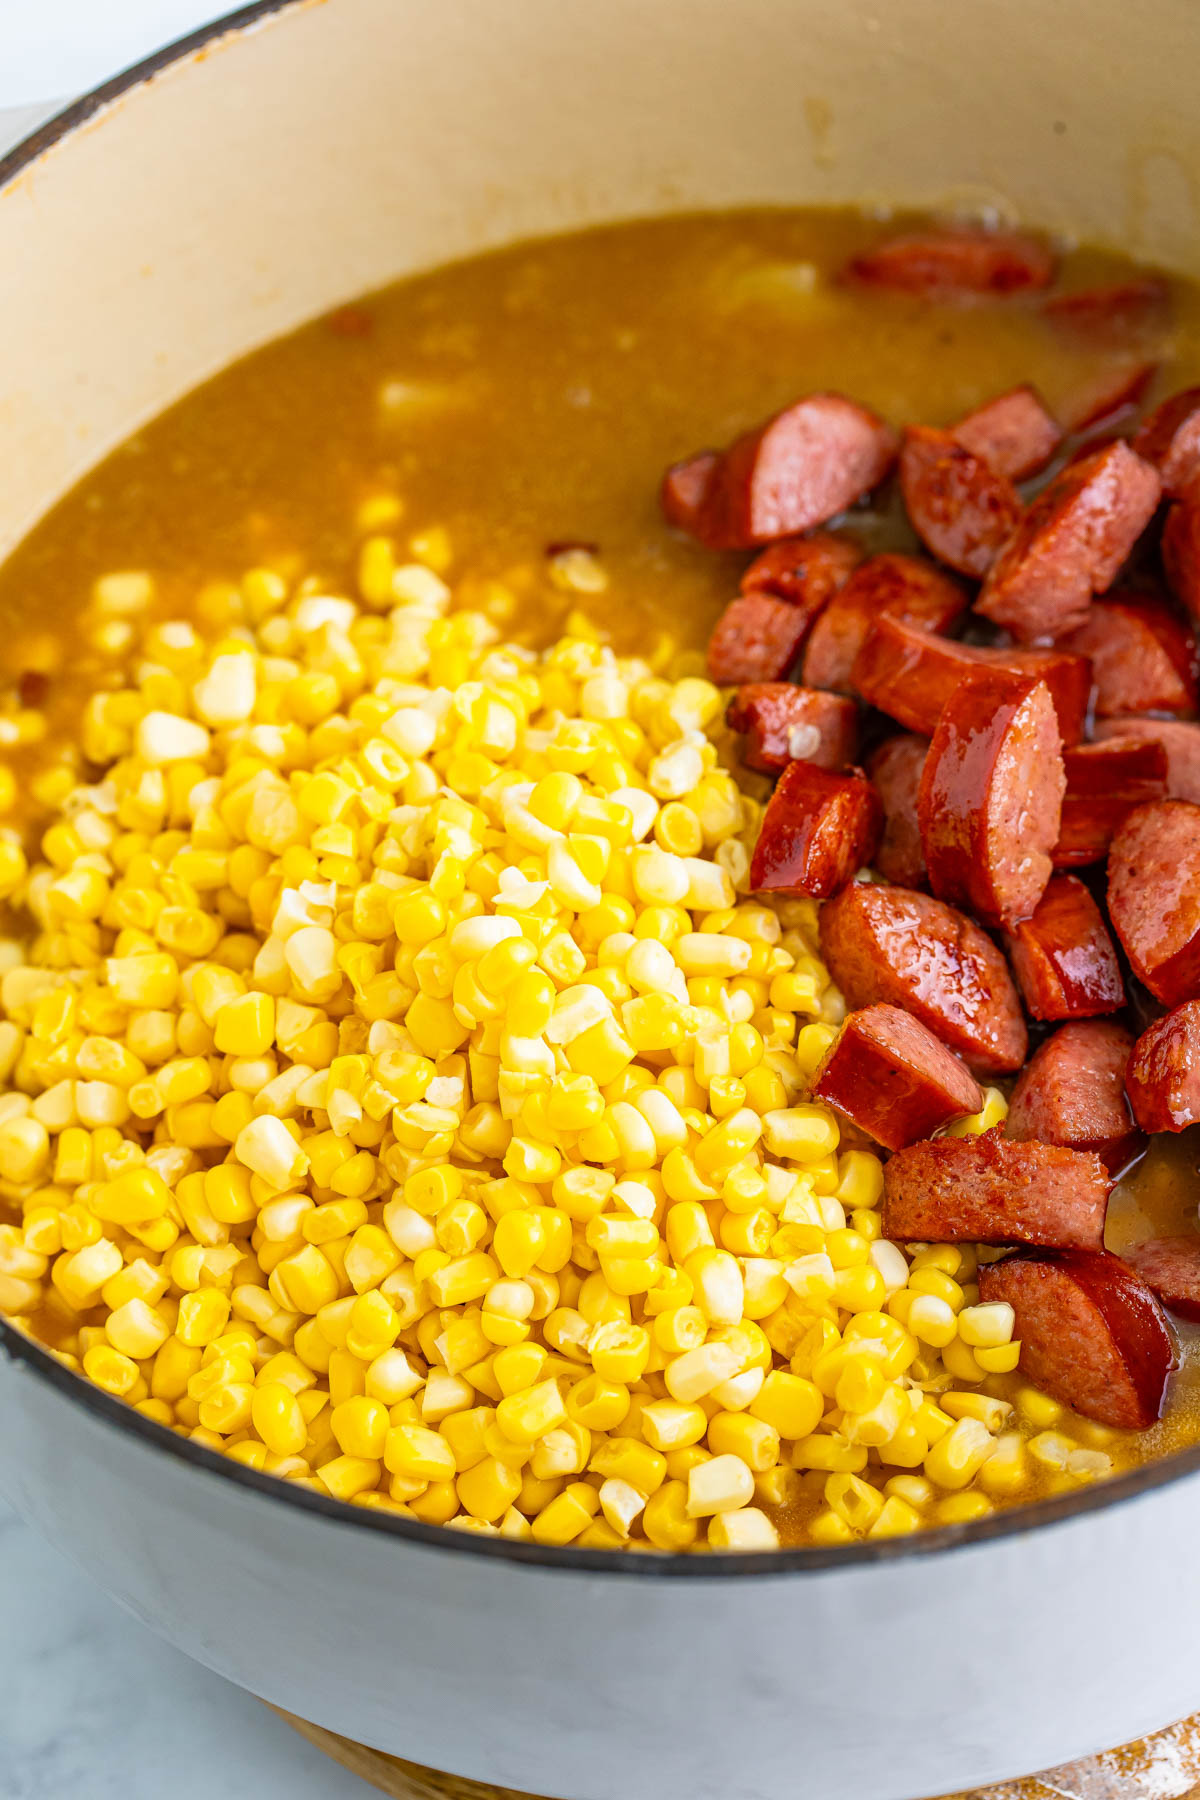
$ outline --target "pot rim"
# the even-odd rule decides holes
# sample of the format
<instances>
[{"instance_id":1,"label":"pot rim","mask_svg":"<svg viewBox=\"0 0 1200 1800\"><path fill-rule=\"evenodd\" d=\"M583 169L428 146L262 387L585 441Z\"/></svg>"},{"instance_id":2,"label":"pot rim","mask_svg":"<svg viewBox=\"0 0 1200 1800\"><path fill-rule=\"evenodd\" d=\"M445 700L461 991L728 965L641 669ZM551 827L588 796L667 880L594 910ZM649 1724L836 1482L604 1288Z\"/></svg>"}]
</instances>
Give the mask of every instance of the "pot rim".
<instances>
[{"instance_id":1,"label":"pot rim","mask_svg":"<svg viewBox=\"0 0 1200 1800\"><path fill-rule=\"evenodd\" d=\"M941 1556L973 1546L1024 1535L1123 1504L1200 1472L1200 1444L1070 1494L1000 1511L971 1523L838 1547L799 1547L763 1552L637 1555L626 1552L551 1546L456 1530L379 1510L357 1507L240 1464L146 1417L62 1364L52 1353L0 1315L0 1351L19 1371L23 1368L85 1412L208 1477L223 1480L304 1513L441 1552L593 1576L608 1574L641 1580L706 1581L799 1575ZM52 116L0 158L0 190L111 103L216 43L317 0L255 0L172 42L91 90Z\"/></svg>"}]
</instances>

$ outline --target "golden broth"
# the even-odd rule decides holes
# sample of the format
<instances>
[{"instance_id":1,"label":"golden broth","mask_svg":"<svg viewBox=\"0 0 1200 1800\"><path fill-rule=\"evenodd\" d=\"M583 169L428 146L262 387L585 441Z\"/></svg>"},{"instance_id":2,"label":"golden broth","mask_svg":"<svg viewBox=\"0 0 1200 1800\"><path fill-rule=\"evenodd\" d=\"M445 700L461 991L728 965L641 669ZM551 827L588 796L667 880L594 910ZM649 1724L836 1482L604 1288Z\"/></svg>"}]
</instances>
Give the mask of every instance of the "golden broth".
<instances>
[{"instance_id":1,"label":"golden broth","mask_svg":"<svg viewBox=\"0 0 1200 1800\"><path fill-rule=\"evenodd\" d=\"M506 632L531 643L550 640L582 597L554 584L547 547L578 543L599 547L610 586L595 608L620 649L644 648L662 631L698 651L735 582L741 559L709 555L665 528L656 495L665 464L707 444L720 444L807 389L840 388L896 422L943 423L1018 381L1034 381L1052 407L1065 405L1103 366L1099 353L1067 349L1029 301L944 305L837 284L836 270L884 227L853 212L755 211L639 222L520 246L410 279L305 327L228 369L129 440L58 504L0 571L0 751L22 779L62 756L89 690L115 682L121 658L98 642L93 582L111 570L144 570L153 580L159 614L195 618L205 585L261 565L347 583L357 554L356 509L383 488L404 497L400 535L433 560L441 533L458 603L487 606L493 577L521 596ZM1195 1214L1195 1145L1161 1139L1113 1199L1110 1244L1187 1228ZM1167 1420L1150 1432L1104 1439L1121 1467L1200 1437L1199 1361L1185 1326L1185 1358ZM1200 292L1178 285L1173 326L1151 397L1200 378ZM1080 249L1064 256L1064 281L1079 287L1128 272L1118 258ZM913 540L897 514L861 512L853 524L874 547L908 547ZM1020 1379L991 1378L986 1390L1012 1398ZM13 817L32 828L37 808L25 797ZM41 737L31 709L50 722Z\"/></svg>"}]
</instances>

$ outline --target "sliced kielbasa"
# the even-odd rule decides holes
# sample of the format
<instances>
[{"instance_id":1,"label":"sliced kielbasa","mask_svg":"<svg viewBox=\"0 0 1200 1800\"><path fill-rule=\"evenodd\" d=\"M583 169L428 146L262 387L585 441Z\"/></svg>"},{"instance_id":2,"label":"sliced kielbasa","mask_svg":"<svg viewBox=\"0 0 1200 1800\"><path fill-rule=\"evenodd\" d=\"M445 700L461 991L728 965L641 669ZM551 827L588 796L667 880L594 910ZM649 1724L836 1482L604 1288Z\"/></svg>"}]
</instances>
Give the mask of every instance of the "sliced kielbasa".
<instances>
[{"instance_id":1,"label":"sliced kielbasa","mask_svg":"<svg viewBox=\"0 0 1200 1800\"><path fill-rule=\"evenodd\" d=\"M739 596L727 606L711 636L708 657L710 675L719 682L772 680L783 675L796 659L818 616L863 557L850 541L831 534L817 534L808 538L793 537L772 545L750 564L741 577Z\"/></svg>"},{"instance_id":2,"label":"sliced kielbasa","mask_svg":"<svg viewBox=\"0 0 1200 1800\"><path fill-rule=\"evenodd\" d=\"M989 937L966 916L929 895L892 885L863 882L846 887L820 910L819 929L822 957L851 1010L882 1003L900 1006L917 1018L964 1059L975 1074L1018 1070L1026 1059L1027 1035L1020 1003L1003 956Z\"/></svg>"},{"instance_id":3,"label":"sliced kielbasa","mask_svg":"<svg viewBox=\"0 0 1200 1800\"><path fill-rule=\"evenodd\" d=\"M1091 666L1085 658L1056 650L988 649L956 642L928 631L917 630L892 617L881 617L872 624L853 668L853 685L861 697L913 731L931 736L947 701L966 675L979 670L995 670L1045 683L1052 695L1063 743L1075 743L1082 735L1091 687Z\"/></svg>"},{"instance_id":4,"label":"sliced kielbasa","mask_svg":"<svg viewBox=\"0 0 1200 1800\"><path fill-rule=\"evenodd\" d=\"M1015 482L1025 480L1047 464L1062 441L1062 430L1033 387L1026 383L1005 392L972 411L950 428L953 437L974 455L981 458L997 474Z\"/></svg>"},{"instance_id":5,"label":"sliced kielbasa","mask_svg":"<svg viewBox=\"0 0 1200 1800\"><path fill-rule=\"evenodd\" d=\"M714 451L704 451L673 465L666 472L660 490L660 505L667 522L692 536L699 536L703 507L720 466L720 454Z\"/></svg>"},{"instance_id":6,"label":"sliced kielbasa","mask_svg":"<svg viewBox=\"0 0 1200 1800\"><path fill-rule=\"evenodd\" d=\"M1096 433L1103 427L1112 430L1127 422L1126 416L1137 408L1159 367L1158 361L1122 358L1108 367L1078 383L1061 405L1063 420L1069 434ZM1078 461L1086 454L1099 448L1093 437L1093 441L1080 447L1071 460Z\"/></svg>"},{"instance_id":7,"label":"sliced kielbasa","mask_svg":"<svg viewBox=\"0 0 1200 1800\"><path fill-rule=\"evenodd\" d=\"M1008 1139L1057 1145L1099 1156L1111 1175L1116 1176L1145 1145L1133 1119L1125 1090L1126 1070L1134 1039L1124 1027L1109 1020L1095 1019L1064 1025L1041 1044L1017 1080L1011 1096L1004 1131Z\"/></svg>"},{"instance_id":8,"label":"sliced kielbasa","mask_svg":"<svg viewBox=\"0 0 1200 1800\"><path fill-rule=\"evenodd\" d=\"M1043 303L1044 314L1062 336L1075 345L1091 350L1127 351L1141 346L1148 338L1162 331L1170 322L1171 300L1169 285L1162 276L1142 276L1054 296Z\"/></svg>"},{"instance_id":9,"label":"sliced kielbasa","mask_svg":"<svg viewBox=\"0 0 1200 1800\"><path fill-rule=\"evenodd\" d=\"M935 558L963 574L981 580L1020 521L1022 507L1014 485L952 433L912 426L905 431L899 462L900 484L906 511L914 530Z\"/></svg>"},{"instance_id":10,"label":"sliced kielbasa","mask_svg":"<svg viewBox=\"0 0 1200 1800\"><path fill-rule=\"evenodd\" d=\"M750 768L766 772L782 770L791 760L802 759L825 769L840 769L854 759L858 730L858 711L853 701L836 694L780 682L764 682L740 686L725 713L728 725L745 736L741 748L742 761Z\"/></svg>"},{"instance_id":11,"label":"sliced kielbasa","mask_svg":"<svg viewBox=\"0 0 1200 1800\"><path fill-rule=\"evenodd\" d=\"M1111 844L1108 872L1108 906L1110 918L1137 977L1164 1005L1173 1006L1200 993L1200 806L1168 799L1139 807L1129 814Z\"/></svg>"},{"instance_id":12,"label":"sliced kielbasa","mask_svg":"<svg viewBox=\"0 0 1200 1800\"><path fill-rule=\"evenodd\" d=\"M1012 928L1007 939L1010 957L1029 1014L1039 1021L1085 1019L1117 1011L1126 1001L1116 951L1099 908L1085 884L1075 876L1063 874L1052 878L1032 915Z\"/></svg>"},{"instance_id":13,"label":"sliced kielbasa","mask_svg":"<svg viewBox=\"0 0 1200 1800\"><path fill-rule=\"evenodd\" d=\"M833 533L818 532L811 535L790 537L774 542L753 559L741 575L740 588L743 593L765 592L803 608L813 620L863 559L863 552L852 540Z\"/></svg>"},{"instance_id":14,"label":"sliced kielbasa","mask_svg":"<svg viewBox=\"0 0 1200 1800\"><path fill-rule=\"evenodd\" d=\"M953 624L966 610L967 598L961 586L930 563L918 557L886 552L862 562L820 615L807 642L802 671L806 685L850 693L855 661L873 621L886 615L920 631L941 632Z\"/></svg>"},{"instance_id":15,"label":"sliced kielbasa","mask_svg":"<svg viewBox=\"0 0 1200 1800\"><path fill-rule=\"evenodd\" d=\"M921 1022L896 1006L876 1005L851 1013L820 1067L812 1092L843 1113L884 1147L895 1150L925 1138L952 1120L981 1110L983 1093L961 1060L941 1043Z\"/></svg>"},{"instance_id":16,"label":"sliced kielbasa","mask_svg":"<svg viewBox=\"0 0 1200 1800\"><path fill-rule=\"evenodd\" d=\"M1200 474L1194 475L1169 507L1161 538L1161 554L1164 571L1172 591L1194 621L1200 621Z\"/></svg>"},{"instance_id":17,"label":"sliced kielbasa","mask_svg":"<svg viewBox=\"0 0 1200 1800\"><path fill-rule=\"evenodd\" d=\"M1123 1253L1123 1258L1146 1283L1169 1311L1188 1321L1200 1321L1200 1236L1191 1235L1145 1241Z\"/></svg>"},{"instance_id":18,"label":"sliced kielbasa","mask_svg":"<svg viewBox=\"0 0 1200 1800\"><path fill-rule=\"evenodd\" d=\"M918 801L920 835L931 888L943 900L966 907L987 924L1008 926L1033 914L1052 872L1051 853L1058 838L1065 781L1061 735L1048 686L989 669L970 674L951 695L940 716L925 763Z\"/></svg>"},{"instance_id":19,"label":"sliced kielbasa","mask_svg":"<svg viewBox=\"0 0 1200 1800\"><path fill-rule=\"evenodd\" d=\"M1192 387L1181 391L1164 400L1147 418L1132 440L1134 450L1158 469L1166 496L1177 498L1200 471L1200 387Z\"/></svg>"},{"instance_id":20,"label":"sliced kielbasa","mask_svg":"<svg viewBox=\"0 0 1200 1800\"><path fill-rule=\"evenodd\" d=\"M747 549L821 525L875 487L894 463L897 446L895 434L879 417L838 393L818 393L801 399L735 441L711 466L708 451L668 470L661 496L667 517L711 549Z\"/></svg>"},{"instance_id":21,"label":"sliced kielbasa","mask_svg":"<svg viewBox=\"0 0 1200 1800\"><path fill-rule=\"evenodd\" d=\"M1152 1023L1135 1042L1126 1073L1126 1087L1137 1123L1148 1133L1181 1131L1200 1121L1200 1000L1189 1000Z\"/></svg>"},{"instance_id":22,"label":"sliced kielbasa","mask_svg":"<svg viewBox=\"0 0 1200 1800\"><path fill-rule=\"evenodd\" d=\"M738 596L726 606L709 639L707 665L710 678L719 685L775 681L785 675L799 654L811 623L802 609L762 592Z\"/></svg>"},{"instance_id":23,"label":"sliced kielbasa","mask_svg":"<svg viewBox=\"0 0 1200 1800\"><path fill-rule=\"evenodd\" d=\"M1082 866L1105 859L1115 833L1133 808L1168 795L1168 750L1155 734L1158 721L1122 720L1099 728L1103 741L1069 747L1064 752L1066 783L1059 837L1052 858L1056 869ZM1195 794L1200 799L1200 727L1163 722L1163 731L1194 732Z\"/></svg>"},{"instance_id":24,"label":"sliced kielbasa","mask_svg":"<svg viewBox=\"0 0 1200 1800\"><path fill-rule=\"evenodd\" d=\"M1102 1243L1110 1180L1098 1156L1053 1145L1011 1141L995 1128L980 1135L932 1139L897 1152L885 1166L882 1220L884 1237L892 1241L946 1242L969 1241L999 1245L1018 1244L1099 1249Z\"/></svg>"},{"instance_id":25,"label":"sliced kielbasa","mask_svg":"<svg viewBox=\"0 0 1200 1800\"><path fill-rule=\"evenodd\" d=\"M917 806L921 776L929 746L929 739L913 734L899 734L888 739L874 752L867 765L867 772L881 798L885 823L873 866L886 881L903 887L918 888L928 884L921 842Z\"/></svg>"},{"instance_id":26,"label":"sliced kielbasa","mask_svg":"<svg viewBox=\"0 0 1200 1800\"><path fill-rule=\"evenodd\" d=\"M932 298L1001 296L1046 288L1055 276L1056 260L1046 244L1028 234L975 227L947 227L902 233L885 239L851 259L847 272L860 282Z\"/></svg>"},{"instance_id":27,"label":"sliced kielbasa","mask_svg":"<svg viewBox=\"0 0 1200 1800\"><path fill-rule=\"evenodd\" d=\"M1020 1367L1035 1385L1087 1417L1116 1428L1146 1429L1161 1416L1168 1380L1175 1362L1172 1334L1161 1308L1149 1286L1119 1259L1101 1250L1023 1251L979 1270L980 1297L984 1303L1007 1302L1015 1311L1015 1335L1021 1343Z\"/></svg>"},{"instance_id":28,"label":"sliced kielbasa","mask_svg":"<svg viewBox=\"0 0 1200 1800\"><path fill-rule=\"evenodd\" d=\"M835 893L872 858L882 825L882 809L874 788L859 770L836 775L808 761L796 760L787 765L767 805L749 868L752 891L824 898Z\"/></svg>"},{"instance_id":29,"label":"sliced kielbasa","mask_svg":"<svg viewBox=\"0 0 1200 1800\"><path fill-rule=\"evenodd\" d=\"M1159 711L1187 718L1195 717L1199 686L1195 640L1172 611L1158 602L1135 593L1123 593L1092 604L1082 624L1059 641L1062 648L1091 658L1095 686L1094 707L1096 718L1112 718Z\"/></svg>"},{"instance_id":30,"label":"sliced kielbasa","mask_svg":"<svg viewBox=\"0 0 1200 1800\"><path fill-rule=\"evenodd\" d=\"M1021 642L1059 638L1083 622L1093 594L1108 589L1155 510L1162 487L1157 471L1119 440L1061 471L1036 498L990 569L976 604L977 612L1009 630Z\"/></svg>"}]
</instances>

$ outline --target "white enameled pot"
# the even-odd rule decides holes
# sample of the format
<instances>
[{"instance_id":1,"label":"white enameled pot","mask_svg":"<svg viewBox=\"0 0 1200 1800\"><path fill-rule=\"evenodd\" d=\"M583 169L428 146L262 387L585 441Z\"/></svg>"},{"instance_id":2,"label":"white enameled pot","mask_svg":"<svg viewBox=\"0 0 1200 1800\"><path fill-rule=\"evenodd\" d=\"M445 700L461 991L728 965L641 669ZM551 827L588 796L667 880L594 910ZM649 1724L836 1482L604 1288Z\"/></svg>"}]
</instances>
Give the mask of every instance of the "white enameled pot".
<instances>
[{"instance_id":1,"label":"white enameled pot","mask_svg":"<svg viewBox=\"0 0 1200 1800\"><path fill-rule=\"evenodd\" d=\"M974 0L433 0L265 0L84 100L0 163L0 552L111 446L206 374L319 310L403 273L518 236L638 213L754 202L848 201L973 204L1112 243L1167 266L1200 274L1200 122L1193 86L1200 31L1194 0ZM1200 1451L1080 1494L953 1531L847 1550L665 1560L471 1538L326 1502L185 1443L89 1387L0 1324L0 1488L150 1627L263 1698L369 1745L461 1774L569 1800L780 1800L903 1800L1041 1768L1157 1728L1200 1703Z\"/></svg>"}]
</instances>

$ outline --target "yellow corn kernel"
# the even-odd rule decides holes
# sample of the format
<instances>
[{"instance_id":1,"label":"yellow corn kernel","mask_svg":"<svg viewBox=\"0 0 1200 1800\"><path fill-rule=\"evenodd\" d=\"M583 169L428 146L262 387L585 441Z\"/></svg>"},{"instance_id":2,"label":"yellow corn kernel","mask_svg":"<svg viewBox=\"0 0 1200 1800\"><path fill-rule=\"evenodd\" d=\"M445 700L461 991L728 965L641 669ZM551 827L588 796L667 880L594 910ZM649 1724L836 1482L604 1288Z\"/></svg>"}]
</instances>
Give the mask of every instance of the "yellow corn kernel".
<instances>
[{"instance_id":1,"label":"yellow corn kernel","mask_svg":"<svg viewBox=\"0 0 1200 1800\"><path fill-rule=\"evenodd\" d=\"M332 1408L330 1419L331 1429L340 1449L347 1455L378 1460L382 1457L389 1426L388 1410L381 1401L369 1397L364 1394L352 1396Z\"/></svg>"},{"instance_id":2,"label":"yellow corn kernel","mask_svg":"<svg viewBox=\"0 0 1200 1800\"><path fill-rule=\"evenodd\" d=\"M688 1549L697 1539L700 1530L697 1521L690 1516L687 1509L688 1491L686 1482L673 1480L662 1485L647 1500L642 1517L642 1525L648 1540L657 1550L678 1551Z\"/></svg>"},{"instance_id":3,"label":"yellow corn kernel","mask_svg":"<svg viewBox=\"0 0 1200 1800\"><path fill-rule=\"evenodd\" d=\"M919 1512L901 1497L891 1494L884 1502L867 1534L870 1538L884 1538L908 1534L920 1528L921 1520Z\"/></svg>"},{"instance_id":4,"label":"yellow corn kernel","mask_svg":"<svg viewBox=\"0 0 1200 1800\"><path fill-rule=\"evenodd\" d=\"M749 1406L750 1414L773 1428L780 1438L792 1441L808 1437L819 1424L824 1408L823 1396L813 1382L787 1371L773 1370L767 1374L762 1387Z\"/></svg>"},{"instance_id":5,"label":"yellow corn kernel","mask_svg":"<svg viewBox=\"0 0 1200 1800\"><path fill-rule=\"evenodd\" d=\"M970 1523L991 1513L994 1509L993 1504L984 1493L973 1491L949 1494L938 1501L934 1509L934 1517L940 1525L954 1525Z\"/></svg>"},{"instance_id":6,"label":"yellow corn kernel","mask_svg":"<svg viewBox=\"0 0 1200 1800\"><path fill-rule=\"evenodd\" d=\"M401 1424L386 1430L382 1451L384 1465L392 1475L419 1481L449 1481L454 1479L457 1469L455 1451L441 1433L417 1424ZM485 1517L485 1513L474 1513L473 1507L467 1506L474 1516Z\"/></svg>"},{"instance_id":7,"label":"yellow corn kernel","mask_svg":"<svg viewBox=\"0 0 1200 1800\"><path fill-rule=\"evenodd\" d=\"M976 1419L962 1418L934 1444L925 1460L924 1466L927 1477L940 1487L951 1490L965 1488L982 1468L995 1449L995 1442L986 1425Z\"/></svg>"},{"instance_id":8,"label":"yellow corn kernel","mask_svg":"<svg viewBox=\"0 0 1200 1800\"><path fill-rule=\"evenodd\" d=\"M376 1487L380 1478L380 1465L378 1461L347 1455L343 1455L324 1463L316 1473L316 1479L334 1498L347 1501Z\"/></svg>"},{"instance_id":9,"label":"yellow corn kernel","mask_svg":"<svg viewBox=\"0 0 1200 1800\"><path fill-rule=\"evenodd\" d=\"M461 1506L471 1518L491 1523L499 1519L517 1501L522 1485L520 1472L493 1457L488 1457L457 1475L455 1486Z\"/></svg>"},{"instance_id":10,"label":"yellow corn kernel","mask_svg":"<svg viewBox=\"0 0 1200 1800\"><path fill-rule=\"evenodd\" d=\"M272 1455L286 1457L300 1455L308 1438L308 1426L295 1395L282 1382L274 1381L256 1387L251 1403L251 1422L259 1437Z\"/></svg>"},{"instance_id":11,"label":"yellow corn kernel","mask_svg":"<svg viewBox=\"0 0 1200 1800\"><path fill-rule=\"evenodd\" d=\"M768 1551L779 1547L779 1535L775 1527L764 1513L758 1507L749 1506L724 1512L712 1517L706 1538L710 1548L720 1551Z\"/></svg>"},{"instance_id":12,"label":"yellow corn kernel","mask_svg":"<svg viewBox=\"0 0 1200 1800\"><path fill-rule=\"evenodd\" d=\"M569 1486L546 1506L532 1521L532 1535L535 1541L542 1544L563 1545L574 1541L590 1524L600 1506L599 1497L595 1489L583 1482L576 1482Z\"/></svg>"},{"instance_id":13,"label":"yellow corn kernel","mask_svg":"<svg viewBox=\"0 0 1200 1800\"><path fill-rule=\"evenodd\" d=\"M709 1429L709 1418L702 1406L668 1400L655 1400L645 1405L641 1412L641 1427L644 1438L654 1449L666 1453L698 1443L704 1438Z\"/></svg>"}]
</instances>

